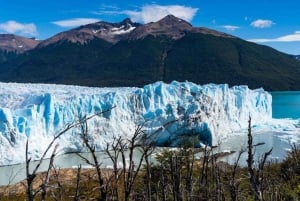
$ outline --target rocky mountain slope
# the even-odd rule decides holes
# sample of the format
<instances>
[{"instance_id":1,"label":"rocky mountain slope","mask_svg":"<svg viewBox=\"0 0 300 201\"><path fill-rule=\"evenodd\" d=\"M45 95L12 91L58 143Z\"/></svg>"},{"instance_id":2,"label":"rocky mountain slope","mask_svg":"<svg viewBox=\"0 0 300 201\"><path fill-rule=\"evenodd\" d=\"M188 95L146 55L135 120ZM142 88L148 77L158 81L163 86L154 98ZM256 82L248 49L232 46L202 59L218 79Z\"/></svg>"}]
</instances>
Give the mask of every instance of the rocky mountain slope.
<instances>
[{"instance_id":1,"label":"rocky mountain slope","mask_svg":"<svg viewBox=\"0 0 300 201\"><path fill-rule=\"evenodd\" d=\"M18 36L11 34L0 34L0 50L11 52L15 52L20 53L30 50L34 48L38 45L40 41L36 40L33 38L26 38Z\"/></svg>"},{"instance_id":2,"label":"rocky mountain slope","mask_svg":"<svg viewBox=\"0 0 300 201\"><path fill-rule=\"evenodd\" d=\"M107 42L112 43L116 43L122 39L126 39L128 34L137 27L141 25L137 23L134 23L128 18L119 23L99 22L82 26L72 30L60 33L42 42L38 47L39 48L45 47L52 44L59 43L67 42L78 43L83 45L94 39L101 39Z\"/></svg>"},{"instance_id":3,"label":"rocky mountain slope","mask_svg":"<svg viewBox=\"0 0 300 201\"><path fill-rule=\"evenodd\" d=\"M275 50L269 47L255 44L227 34L206 28L195 27L183 20L170 15L159 21L142 25L126 19L119 23L99 22L79 27L56 35L39 43L36 47L16 56L10 56L4 55L2 60L0 55L0 81L72 84L90 86L140 86L160 80L167 82L174 80L183 81L188 80L199 84L214 83L227 83L231 85L247 85L251 88L263 87L268 90L300 90L300 61L291 56Z\"/></svg>"}]
</instances>

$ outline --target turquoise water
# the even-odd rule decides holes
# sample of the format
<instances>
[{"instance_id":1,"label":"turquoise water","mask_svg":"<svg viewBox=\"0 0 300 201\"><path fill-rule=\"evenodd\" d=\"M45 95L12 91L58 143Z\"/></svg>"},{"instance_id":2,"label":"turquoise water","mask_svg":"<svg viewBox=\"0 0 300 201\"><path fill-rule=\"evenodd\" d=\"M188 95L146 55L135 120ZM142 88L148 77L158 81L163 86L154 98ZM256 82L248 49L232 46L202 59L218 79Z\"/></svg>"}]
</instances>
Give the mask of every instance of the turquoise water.
<instances>
[{"instance_id":1,"label":"turquoise water","mask_svg":"<svg viewBox=\"0 0 300 201\"><path fill-rule=\"evenodd\" d=\"M273 92L271 93L272 97L272 114L273 118L288 118L299 119L300 117L300 91L283 91L279 92Z\"/></svg>"}]
</instances>

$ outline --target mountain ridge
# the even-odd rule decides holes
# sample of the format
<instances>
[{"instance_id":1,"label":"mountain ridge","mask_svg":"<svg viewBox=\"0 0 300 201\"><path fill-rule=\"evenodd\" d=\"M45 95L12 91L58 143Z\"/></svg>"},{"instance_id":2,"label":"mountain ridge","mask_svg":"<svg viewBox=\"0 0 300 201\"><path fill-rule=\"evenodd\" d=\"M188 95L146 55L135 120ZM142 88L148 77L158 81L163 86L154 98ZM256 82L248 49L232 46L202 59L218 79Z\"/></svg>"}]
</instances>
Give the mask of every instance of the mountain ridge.
<instances>
[{"instance_id":1,"label":"mountain ridge","mask_svg":"<svg viewBox=\"0 0 300 201\"><path fill-rule=\"evenodd\" d=\"M11 34L0 34L0 50L11 52L22 53L29 50L34 49L40 42L41 41L34 39L36 38L27 38Z\"/></svg>"},{"instance_id":2,"label":"mountain ridge","mask_svg":"<svg viewBox=\"0 0 300 201\"><path fill-rule=\"evenodd\" d=\"M137 23L133 23L128 17L121 22L119 23L111 23L102 21L94 23L81 26L64 32L59 33L54 36L47 39L42 42L41 43L38 47L39 48L61 41L69 41L75 43L85 44L88 40L91 40L95 38L103 39L104 40L111 43L115 43L123 39L123 34L127 34L125 33L130 31L130 30L135 28L135 26L139 26L141 25ZM121 31L125 32L122 34L118 34L121 32L119 31Z\"/></svg>"},{"instance_id":3,"label":"mountain ridge","mask_svg":"<svg viewBox=\"0 0 300 201\"><path fill-rule=\"evenodd\" d=\"M228 34L203 27L194 27L189 23L183 20L172 15L168 15L157 22L151 22L143 25L138 23L132 22L130 18L126 18L122 21L118 23L114 23L102 21L85 25L80 26L66 31L61 32L44 40L37 40L23 37L11 34L0 34L0 49L10 51L15 51L19 53L16 48L9 48L9 46L5 49L4 45L1 45L1 37L5 39L5 35L16 38L20 38L24 41L35 41L34 45L32 44L28 45L28 47L21 52L24 52L33 49L36 47L39 48L47 46L56 43L60 43L64 41L68 41L74 43L79 43L83 45L87 43L87 41L92 40L96 38L102 39L110 43L116 43L122 40L135 40L142 39L150 35L155 36L153 37L164 35L174 40L177 40L185 36L187 32L196 33L209 34L222 37L236 37ZM11 46L17 46L12 44Z\"/></svg>"},{"instance_id":4,"label":"mountain ridge","mask_svg":"<svg viewBox=\"0 0 300 201\"><path fill-rule=\"evenodd\" d=\"M231 35L202 27L195 27L183 20L170 15L158 21L142 25L126 19L119 23L98 22L73 29L58 34L42 42L36 47L16 56L9 57L4 55L5 59L0 60L0 81L11 82L23 82L69 84L103 87L118 86L142 86L159 80L169 82L173 80L182 81L188 80L197 84L216 83L227 83L231 85L247 85L251 88L257 88L262 87L267 90L300 90L300 61L293 56L277 51L269 47L246 41Z\"/></svg>"}]
</instances>

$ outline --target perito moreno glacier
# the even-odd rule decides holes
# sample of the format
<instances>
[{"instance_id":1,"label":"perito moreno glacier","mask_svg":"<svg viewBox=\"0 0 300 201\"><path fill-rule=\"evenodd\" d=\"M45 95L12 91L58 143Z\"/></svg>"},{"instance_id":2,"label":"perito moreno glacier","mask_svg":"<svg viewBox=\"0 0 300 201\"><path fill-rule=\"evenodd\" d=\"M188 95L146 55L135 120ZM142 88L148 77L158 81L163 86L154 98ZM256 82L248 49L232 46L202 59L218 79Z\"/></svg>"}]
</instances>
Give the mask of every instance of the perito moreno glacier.
<instances>
[{"instance_id":1,"label":"perito moreno glacier","mask_svg":"<svg viewBox=\"0 0 300 201\"><path fill-rule=\"evenodd\" d=\"M88 121L89 134L98 150L103 150L106 146L115 137L121 136L128 137L132 136L137 126L142 125L146 133L157 146L175 146L181 143L183 138L188 135L193 138L198 146L205 144L215 144L236 132L247 129L249 116L251 116L253 125L258 127L269 122L272 117L272 98L270 94L262 89L251 90L246 86L235 86L230 88L225 84L218 85L214 84L209 84L201 86L188 82L173 82L169 84L158 82L147 85L142 88L97 88L59 85L33 84L0 83L0 165L19 163L25 161L25 146L27 138L29 143L29 154L34 159L39 159L47 146L56 134L67 126L72 124L82 117L91 115L113 108L107 112L96 116ZM68 152L83 151L79 128L70 130L61 136L58 140L60 154Z\"/></svg>"}]
</instances>

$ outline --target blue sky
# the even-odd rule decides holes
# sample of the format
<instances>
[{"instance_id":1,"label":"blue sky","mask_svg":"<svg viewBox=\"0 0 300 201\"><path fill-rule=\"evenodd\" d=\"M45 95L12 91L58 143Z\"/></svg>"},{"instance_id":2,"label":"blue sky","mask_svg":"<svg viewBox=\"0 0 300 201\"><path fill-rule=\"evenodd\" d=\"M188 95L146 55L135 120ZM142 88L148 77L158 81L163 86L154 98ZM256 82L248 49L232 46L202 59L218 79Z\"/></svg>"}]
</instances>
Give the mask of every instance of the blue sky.
<instances>
[{"instance_id":1,"label":"blue sky","mask_svg":"<svg viewBox=\"0 0 300 201\"><path fill-rule=\"evenodd\" d=\"M194 26L202 26L231 34L241 38L247 40L270 46L283 52L291 54L300 54L300 3L296 0L289 1L275 0L247 0L243 1L239 0L193 0L189 1L183 0L138 1L110 0L92 0L88 1L70 0L51 1L31 0L0 0L0 33L11 33L27 37L35 37L39 39L45 39L54 35L59 32L63 31L88 23L100 21L118 22L128 17L137 22L144 23L158 20L168 14L172 14L188 21Z\"/></svg>"}]
</instances>

